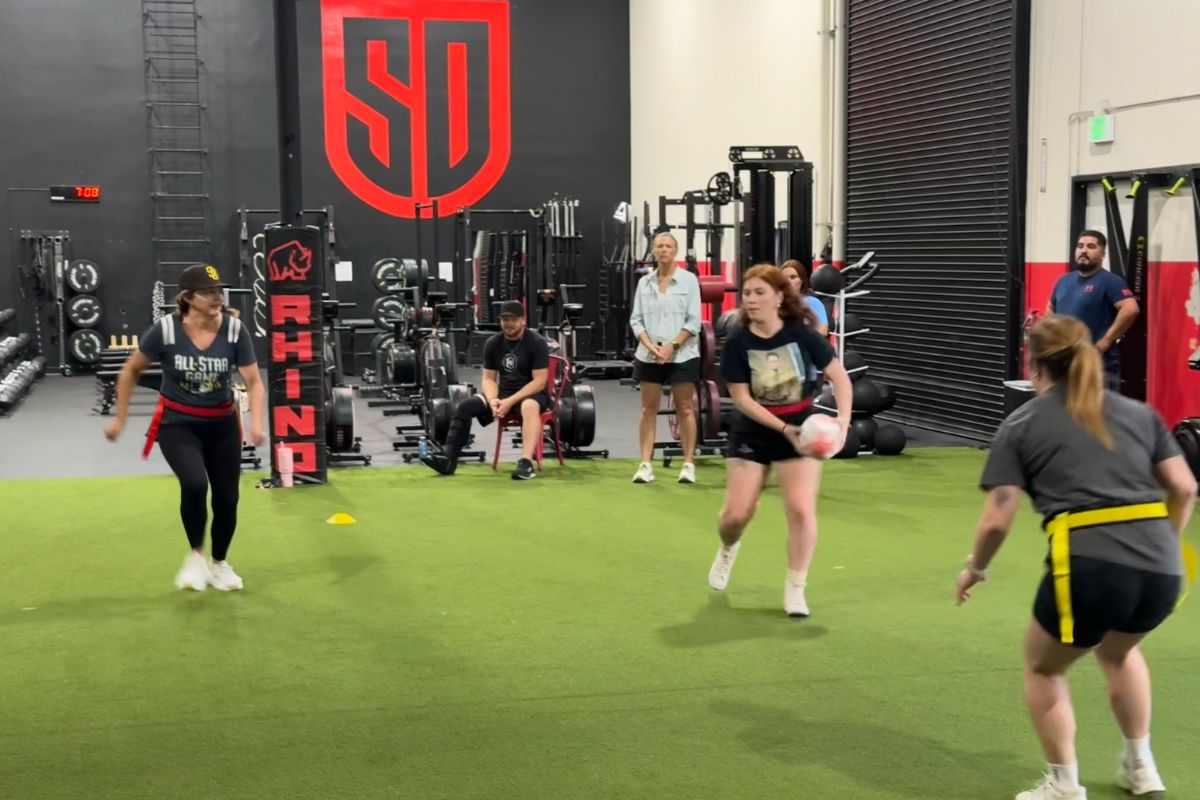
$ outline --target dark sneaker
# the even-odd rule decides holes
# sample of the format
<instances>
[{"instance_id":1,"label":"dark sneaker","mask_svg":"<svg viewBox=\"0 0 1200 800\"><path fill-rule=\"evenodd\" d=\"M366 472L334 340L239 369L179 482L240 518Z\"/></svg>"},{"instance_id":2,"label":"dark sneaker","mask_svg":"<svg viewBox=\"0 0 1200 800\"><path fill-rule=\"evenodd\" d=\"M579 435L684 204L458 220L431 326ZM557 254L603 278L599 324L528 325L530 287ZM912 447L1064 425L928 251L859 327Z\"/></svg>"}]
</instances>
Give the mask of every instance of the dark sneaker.
<instances>
[{"instance_id":1,"label":"dark sneaker","mask_svg":"<svg viewBox=\"0 0 1200 800\"><path fill-rule=\"evenodd\" d=\"M529 480L536 477L536 473L532 461L528 459L522 458L518 462L517 466L512 475L513 480Z\"/></svg>"},{"instance_id":2,"label":"dark sneaker","mask_svg":"<svg viewBox=\"0 0 1200 800\"><path fill-rule=\"evenodd\" d=\"M439 473L443 475L453 475L457 466L457 460L448 458L447 456L440 454L428 454L424 458L420 459L422 463Z\"/></svg>"}]
</instances>

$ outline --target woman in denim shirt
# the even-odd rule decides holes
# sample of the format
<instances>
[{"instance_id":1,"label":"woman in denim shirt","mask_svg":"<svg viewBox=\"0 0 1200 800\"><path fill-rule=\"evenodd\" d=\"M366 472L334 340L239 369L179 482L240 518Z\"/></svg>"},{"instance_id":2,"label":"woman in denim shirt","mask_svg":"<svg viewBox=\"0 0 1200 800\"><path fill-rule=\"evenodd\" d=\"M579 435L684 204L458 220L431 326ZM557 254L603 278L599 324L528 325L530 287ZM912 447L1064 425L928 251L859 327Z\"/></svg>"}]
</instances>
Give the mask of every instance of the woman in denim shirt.
<instances>
[{"instance_id":1,"label":"woman in denim shirt","mask_svg":"<svg viewBox=\"0 0 1200 800\"><path fill-rule=\"evenodd\" d=\"M695 483L694 451L697 439L694 386L700 379L700 356L697 336L701 329L701 298L698 278L675 264L678 243L672 234L663 232L655 237L653 248L657 269L642 277L635 290L630 325L639 345L635 354L635 376L640 383L641 407L639 431L641 462L633 479L633 483L648 483L655 480L651 463L663 385L670 385L685 460L678 477L680 483Z\"/></svg>"}]
</instances>

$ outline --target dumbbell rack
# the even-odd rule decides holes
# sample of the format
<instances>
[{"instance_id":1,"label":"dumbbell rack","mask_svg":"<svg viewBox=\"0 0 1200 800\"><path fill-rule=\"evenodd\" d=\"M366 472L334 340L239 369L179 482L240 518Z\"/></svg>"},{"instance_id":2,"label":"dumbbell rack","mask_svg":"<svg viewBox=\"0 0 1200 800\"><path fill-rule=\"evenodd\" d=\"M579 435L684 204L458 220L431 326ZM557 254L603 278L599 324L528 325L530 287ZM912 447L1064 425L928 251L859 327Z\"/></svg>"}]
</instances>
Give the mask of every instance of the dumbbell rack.
<instances>
[{"instance_id":1,"label":"dumbbell rack","mask_svg":"<svg viewBox=\"0 0 1200 800\"><path fill-rule=\"evenodd\" d=\"M835 323L831 330L831 335L835 337L835 345L836 355L839 360L844 360L846 347L846 339L871 332L869 327L847 332L845 328L846 300L862 297L871 294L870 290L861 289L852 291L842 291L832 295L816 294L823 297L831 297L834 303L835 313ZM867 370L867 365L847 371L851 374Z\"/></svg>"},{"instance_id":2,"label":"dumbbell rack","mask_svg":"<svg viewBox=\"0 0 1200 800\"><path fill-rule=\"evenodd\" d=\"M857 269L869 263L871 264L867 274L857 280L851 286L836 293L814 292L818 296L831 299L834 305L835 319L830 333L835 339L836 357L844 363L846 352L846 340L851 337L871 332L869 327L850 331L845 330L846 306L847 300L863 297L870 294L870 290L854 288L860 285L878 270L878 265L869 260L875 255L872 250L851 268ZM852 409L852 418L856 423L866 420L873 420L876 414L891 408L890 403L868 410ZM818 411L832 415L837 413L835 402L831 399L822 400L826 395L819 395L814 406ZM877 455L874 447L864 443L856 452L848 454L844 457ZM847 373L853 378L859 378L869 369L869 365L864 365L847 369Z\"/></svg>"},{"instance_id":3,"label":"dumbbell rack","mask_svg":"<svg viewBox=\"0 0 1200 800\"><path fill-rule=\"evenodd\" d=\"M29 333L19 333L12 336L0 337L0 416L7 415L29 391L35 381L44 375L45 367L45 358L39 355L28 358L33 338ZM17 321L14 309L0 310L0 331Z\"/></svg>"}]
</instances>

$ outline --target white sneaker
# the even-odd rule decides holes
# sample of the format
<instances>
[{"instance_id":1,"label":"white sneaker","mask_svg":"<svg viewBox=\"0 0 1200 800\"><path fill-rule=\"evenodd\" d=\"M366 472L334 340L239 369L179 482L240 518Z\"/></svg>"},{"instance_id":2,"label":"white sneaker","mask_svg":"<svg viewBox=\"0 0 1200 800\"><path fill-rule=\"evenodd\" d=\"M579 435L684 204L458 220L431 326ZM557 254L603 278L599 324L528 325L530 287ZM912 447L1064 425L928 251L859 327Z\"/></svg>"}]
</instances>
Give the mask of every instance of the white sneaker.
<instances>
[{"instance_id":1,"label":"white sneaker","mask_svg":"<svg viewBox=\"0 0 1200 800\"><path fill-rule=\"evenodd\" d=\"M1034 789L1020 793L1016 796L1016 800L1086 800L1086 790L1082 786L1074 789L1062 789L1052 784L1050 775L1046 775L1041 782Z\"/></svg>"},{"instance_id":2,"label":"white sneaker","mask_svg":"<svg viewBox=\"0 0 1200 800\"><path fill-rule=\"evenodd\" d=\"M209 572L206 560L202 554L191 551L185 559L183 565L177 574L175 580L176 587L181 590L188 589L196 591L204 591L208 583Z\"/></svg>"},{"instance_id":3,"label":"white sneaker","mask_svg":"<svg viewBox=\"0 0 1200 800\"><path fill-rule=\"evenodd\" d=\"M212 561L209 566L209 585L220 591L241 591L244 587L243 581L236 573L227 561Z\"/></svg>"},{"instance_id":4,"label":"white sneaker","mask_svg":"<svg viewBox=\"0 0 1200 800\"><path fill-rule=\"evenodd\" d=\"M722 591L727 587L730 576L740 545L740 541L729 547L721 546L710 569L708 580L710 587L718 591Z\"/></svg>"},{"instance_id":5,"label":"white sneaker","mask_svg":"<svg viewBox=\"0 0 1200 800\"><path fill-rule=\"evenodd\" d=\"M784 608L789 617L809 617L810 611L805 596L805 590L806 584L796 584L785 578Z\"/></svg>"},{"instance_id":6,"label":"white sneaker","mask_svg":"<svg viewBox=\"0 0 1200 800\"><path fill-rule=\"evenodd\" d=\"M633 478L633 482L641 484L654 482L655 478L653 472L652 465L648 462L642 462L639 466Z\"/></svg>"},{"instance_id":7,"label":"white sneaker","mask_svg":"<svg viewBox=\"0 0 1200 800\"><path fill-rule=\"evenodd\" d=\"M1125 790L1134 797L1141 797L1167 791L1154 763L1141 761L1129 762L1122 759L1116 781L1119 787Z\"/></svg>"},{"instance_id":8,"label":"white sneaker","mask_svg":"<svg viewBox=\"0 0 1200 800\"><path fill-rule=\"evenodd\" d=\"M683 483L692 484L696 483L695 468L695 463L689 462L684 464L680 471L678 478L678 483Z\"/></svg>"}]
</instances>

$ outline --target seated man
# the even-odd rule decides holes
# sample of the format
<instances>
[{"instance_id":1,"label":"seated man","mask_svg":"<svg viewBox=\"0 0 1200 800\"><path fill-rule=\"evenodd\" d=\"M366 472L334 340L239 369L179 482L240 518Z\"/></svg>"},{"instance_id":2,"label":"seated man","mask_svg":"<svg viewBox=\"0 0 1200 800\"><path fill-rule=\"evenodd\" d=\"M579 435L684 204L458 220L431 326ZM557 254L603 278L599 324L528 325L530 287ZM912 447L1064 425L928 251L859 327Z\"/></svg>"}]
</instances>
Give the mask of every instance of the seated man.
<instances>
[{"instance_id":1,"label":"seated man","mask_svg":"<svg viewBox=\"0 0 1200 800\"><path fill-rule=\"evenodd\" d=\"M501 306L500 319L501 332L492 336L485 345L482 384L482 394L473 395L460 403L451 422L443 452L426 455L421 461L444 476L454 474L459 455L468 442L472 418L486 426L494 420L519 411L522 423L522 455L512 476L514 480L527 480L536 477L533 461L538 442L543 435L540 415L550 407L547 386L549 362L549 345L537 332L527 329L524 308L520 302L508 301Z\"/></svg>"}]
</instances>

